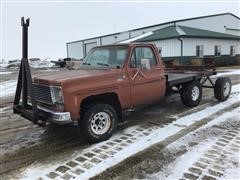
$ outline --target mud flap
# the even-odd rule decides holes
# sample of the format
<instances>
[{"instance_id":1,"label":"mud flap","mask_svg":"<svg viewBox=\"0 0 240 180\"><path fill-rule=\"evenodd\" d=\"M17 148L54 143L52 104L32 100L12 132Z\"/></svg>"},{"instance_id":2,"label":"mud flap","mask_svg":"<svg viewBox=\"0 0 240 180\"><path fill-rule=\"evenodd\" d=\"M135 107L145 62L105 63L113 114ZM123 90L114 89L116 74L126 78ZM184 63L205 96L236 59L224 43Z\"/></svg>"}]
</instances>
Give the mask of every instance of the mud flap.
<instances>
[{"instance_id":1,"label":"mud flap","mask_svg":"<svg viewBox=\"0 0 240 180\"><path fill-rule=\"evenodd\" d=\"M24 20L24 17L21 18L22 32L22 56L20 68L18 78L15 96L13 107L13 112L17 114L19 114L25 118L40 126L45 126L47 122L40 120L41 116L39 113L37 106L37 103L35 99L31 73L29 64L28 59L28 29L30 18L26 19L26 23ZM31 103L31 105L28 105L29 100Z\"/></svg>"}]
</instances>

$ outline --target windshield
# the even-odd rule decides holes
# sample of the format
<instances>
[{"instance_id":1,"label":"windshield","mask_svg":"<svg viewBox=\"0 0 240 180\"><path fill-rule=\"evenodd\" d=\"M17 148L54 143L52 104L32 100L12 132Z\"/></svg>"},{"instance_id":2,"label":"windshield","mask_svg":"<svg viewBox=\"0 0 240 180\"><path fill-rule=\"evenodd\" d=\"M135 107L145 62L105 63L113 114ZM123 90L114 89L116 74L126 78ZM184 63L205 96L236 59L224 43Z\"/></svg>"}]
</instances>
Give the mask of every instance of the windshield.
<instances>
[{"instance_id":1,"label":"windshield","mask_svg":"<svg viewBox=\"0 0 240 180\"><path fill-rule=\"evenodd\" d=\"M125 61L127 56L127 46L112 46L110 47L105 47L95 48L90 51L84 59L82 65L80 66L85 67L91 67L96 68L100 67L111 68L119 68L123 67Z\"/></svg>"}]
</instances>

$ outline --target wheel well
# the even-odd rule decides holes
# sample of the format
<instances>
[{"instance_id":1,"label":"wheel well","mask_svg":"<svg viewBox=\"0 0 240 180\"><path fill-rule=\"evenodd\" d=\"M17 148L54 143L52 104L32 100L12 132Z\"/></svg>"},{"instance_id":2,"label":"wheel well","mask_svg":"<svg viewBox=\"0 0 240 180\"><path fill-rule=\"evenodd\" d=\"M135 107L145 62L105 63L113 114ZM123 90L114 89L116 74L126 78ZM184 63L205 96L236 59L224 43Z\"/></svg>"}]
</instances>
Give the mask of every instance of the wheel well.
<instances>
[{"instance_id":1,"label":"wheel well","mask_svg":"<svg viewBox=\"0 0 240 180\"><path fill-rule=\"evenodd\" d=\"M118 116L118 118L121 122L122 118L122 112L121 105L119 101L118 96L116 93L103 93L105 94L94 95L86 97L82 102L80 106L81 110L80 111L80 115L81 113L84 117L84 111L90 107L90 105L96 102L104 102L110 105L115 109Z\"/></svg>"}]
</instances>

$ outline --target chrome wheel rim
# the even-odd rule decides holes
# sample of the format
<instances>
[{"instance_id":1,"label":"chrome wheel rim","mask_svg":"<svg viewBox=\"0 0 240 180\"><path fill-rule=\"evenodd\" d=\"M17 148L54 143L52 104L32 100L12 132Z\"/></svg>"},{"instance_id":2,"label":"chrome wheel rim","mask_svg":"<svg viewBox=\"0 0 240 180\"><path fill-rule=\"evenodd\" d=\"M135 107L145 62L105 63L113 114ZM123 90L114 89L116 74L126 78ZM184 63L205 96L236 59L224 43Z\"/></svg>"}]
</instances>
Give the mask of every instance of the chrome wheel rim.
<instances>
[{"instance_id":1,"label":"chrome wheel rim","mask_svg":"<svg viewBox=\"0 0 240 180\"><path fill-rule=\"evenodd\" d=\"M97 135L101 135L105 133L109 130L111 123L111 119L108 113L104 112L99 112L97 113L92 117L90 125L91 127L92 132Z\"/></svg>"},{"instance_id":2,"label":"chrome wheel rim","mask_svg":"<svg viewBox=\"0 0 240 180\"><path fill-rule=\"evenodd\" d=\"M223 87L223 93L224 97L228 96L230 91L230 83L228 82L226 82Z\"/></svg>"},{"instance_id":3,"label":"chrome wheel rim","mask_svg":"<svg viewBox=\"0 0 240 180\"><path fill-rule=\"evenodd\" d=\"M194 86L192 90L192 92L191 96L193 101L196 101L199 97L200 91L198 87L196 86Z\"/></svg>"}]
</instances>

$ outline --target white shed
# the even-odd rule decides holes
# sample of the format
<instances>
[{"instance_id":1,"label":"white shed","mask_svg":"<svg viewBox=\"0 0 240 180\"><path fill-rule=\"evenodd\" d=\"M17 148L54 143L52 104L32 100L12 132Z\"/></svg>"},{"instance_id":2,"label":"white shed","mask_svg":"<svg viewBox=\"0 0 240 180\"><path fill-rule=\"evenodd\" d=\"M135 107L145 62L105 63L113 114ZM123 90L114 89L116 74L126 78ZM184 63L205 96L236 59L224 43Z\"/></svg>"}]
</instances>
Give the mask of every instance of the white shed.
<instances>
[{"instance_id":1,"label":"white shed","mask_svg":"<svg viewBox=\"0 0 240 180\"><path fill-rule=\"evenodd\" d=\"M180 58L186 59L194 57L211 56L215 56L221 59L226 56L235 57L231 59L236 59L240 54L240 46L239 42L240 32L240 18L230 13L224 13L220 14L217 14L206 16L197 17L172 21L154 25L122 32L86 39L67 43L67 55L71 58L82 59L90 49L96 46L125 42L144 41L152 42L162 49L162 57L166 60L173 58ZM151 38L157 34L159 38ZM171 30L171 33L168 31Z\"/></svg>"}]
</instances>

